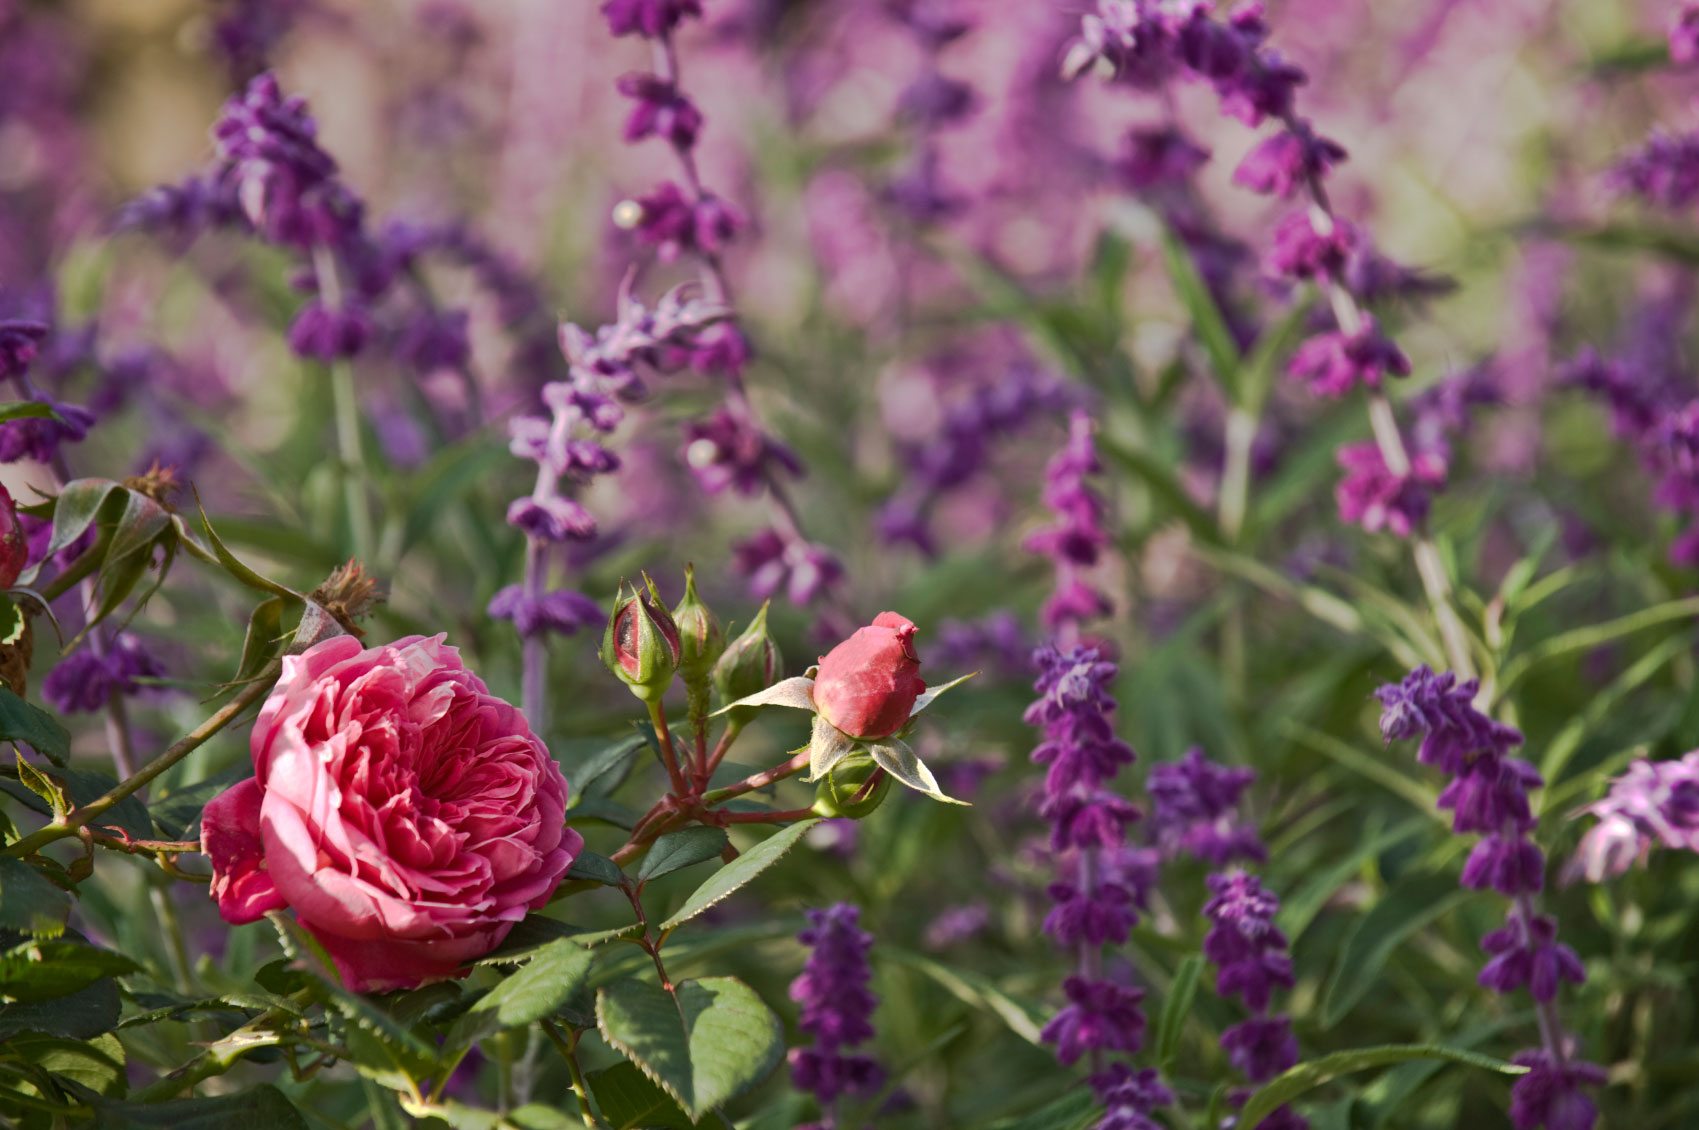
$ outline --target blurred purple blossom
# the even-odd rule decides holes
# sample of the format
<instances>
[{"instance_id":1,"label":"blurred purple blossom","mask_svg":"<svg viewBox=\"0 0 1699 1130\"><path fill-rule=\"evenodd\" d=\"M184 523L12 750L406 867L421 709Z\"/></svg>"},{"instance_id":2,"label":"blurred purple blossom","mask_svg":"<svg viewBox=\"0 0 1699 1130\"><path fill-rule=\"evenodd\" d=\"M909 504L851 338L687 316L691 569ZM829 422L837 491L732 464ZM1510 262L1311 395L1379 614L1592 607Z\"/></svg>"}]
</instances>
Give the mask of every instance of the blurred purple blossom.
<instances>
[{"instance_id":1,"label":"blurred purple blossom","mask_svg":"<svg viewBox=\"0 0 1699 1130\"><path fill-rule=\"evenodd\" d=\"M1219 868L1238 858L1261 863L1267 856L1255 826L1245 821L1239 810L1241 795L1255 781L1255 772L1247 768L1233 768L1210 761L1196 746L1177 761L1153 764L1144 786L1151 799L1151 827L1153 838L1169 857L1185 853Z\"/></svg>"},{"instance_id":2,"label":"blurred purple blossom","mask_svg":"<svg viewBox=\"0 0 1699 1130\"><path fill-rule=\"evenodd\" d=\"M816 1096L823 1107L830 1107L841 1095L867 1096L883 1082L883 1072L873 1057L848 1051L873 1038L872 1015L878 1002L870 987L871 971L867 960L874 938L859 926L859 910L852 905L841 903L825 909L808 911L809 926L799 933L798 940L812 949L801 974L791 983L790 996L800 1005L799 1029L814 1039L810 1047L791 1049L789 1056L793 1085Z\"/></svg>"},{"instance_id":3,"label":"blurred purple blossom","mask_svg":"<svg viewBox=\"0 0 1699 1130\"><path fill-rule=\"evenodd\" d=\"M1411 470L1404 476L1395 475L1388 467L1379 446L1371 441L1344 445L1337 453L1337 461L1345 473L1335 489L1335 497L1341 519L1372 533L1386 530L1400 537L1410 537L1426 520L1432 497L1446 483L1447 467L1445 459L1436 452L1413 452Z\"/></svg>"},{"instance_id":4,"label":"blurred purple blossom","mask_svg":"<svg viewBox=\"0 0 1699 1130\"><path fill-rule=\"evenodd\" d=\"M1662 761L1638 760L1613 781L1606 796L1583 810L1598 820L1587 830L1565 872L1565 879L1584 877L1594 884L1624 874L1632 865L1644 864L1654 846L1699 853L1699 750L1678 759Z\"/></svg>"}]
</instances>

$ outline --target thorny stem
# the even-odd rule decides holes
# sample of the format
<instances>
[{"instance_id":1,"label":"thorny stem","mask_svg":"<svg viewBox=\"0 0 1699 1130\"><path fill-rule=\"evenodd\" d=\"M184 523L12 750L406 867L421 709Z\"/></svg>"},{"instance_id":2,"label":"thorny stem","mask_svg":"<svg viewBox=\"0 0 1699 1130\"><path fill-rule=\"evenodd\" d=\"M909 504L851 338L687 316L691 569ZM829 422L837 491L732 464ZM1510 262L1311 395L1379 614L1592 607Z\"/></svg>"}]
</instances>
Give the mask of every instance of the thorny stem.
<instances>
[{"instance_id":1,"label":"thorny stem","mask_svg":"<svg viewBox=\"0 0 1699 1130\"><path fill-rule=\"evenodd\" d=\"M703 794L701 800L706 805L713 805L738 796L770 786L805 769L809 763L809 753L804 749L779 765L735 783Z\"/></svg>"},{"instance_id":2,"label":"thorny stem","mask_svg":"<svg viewBox=\"0 0 1699 1130\"><path fill-rule=\"evenodd\" d=\"M149 763L98 798L68 814L63 820L48 825L6 846L0 854L24 858L56 840L72 835L126 798L136 793L215 735L268 693L281 670L281 660L273 659L261 673L227 704Z\"/></svg>"}]
</instances>

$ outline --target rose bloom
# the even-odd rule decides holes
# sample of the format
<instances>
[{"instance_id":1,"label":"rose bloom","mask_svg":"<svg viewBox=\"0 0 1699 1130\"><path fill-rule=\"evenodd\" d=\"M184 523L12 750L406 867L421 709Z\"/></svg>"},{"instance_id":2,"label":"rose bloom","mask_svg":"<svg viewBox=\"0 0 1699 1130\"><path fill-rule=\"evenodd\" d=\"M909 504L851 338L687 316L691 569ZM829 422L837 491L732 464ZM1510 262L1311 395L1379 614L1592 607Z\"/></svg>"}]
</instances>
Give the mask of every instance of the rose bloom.
<instances>
[{"instance_id":1,"label":"rose bloom","mask_svg":"<svg viewBox=\"0 0 1699 1130\"><path fill-rule=\"evenodd\" d=\"M287 906L327 949L348 987L361 992L412 986L461 974L469 962L491 951L528 911L546 904L582 845L582 837L563 823L568 783L519 710L491 694L441 637L411 637L368 649L352 636L337 636L283 661L281 677L259 713L249 743L256 774L213 799L203 815L203 848L213 863L212 893L225 920L240 925Z\"/></svg>"},{"instance_id":2,"label":"rose bloom","mask_svg":"<svg viewBox=\"0 0 1699 1130\"><path fill-rule=\"evenodd\" d=\"M918 674L920 663L913 644L917 626L898 613L881 612L870 626L861 628L820 659L812 694L816 710L837 729L855 738L873 740L889 736L900 730L909 718L916 700L927 686Z\"/></svg>"}]
</instances>

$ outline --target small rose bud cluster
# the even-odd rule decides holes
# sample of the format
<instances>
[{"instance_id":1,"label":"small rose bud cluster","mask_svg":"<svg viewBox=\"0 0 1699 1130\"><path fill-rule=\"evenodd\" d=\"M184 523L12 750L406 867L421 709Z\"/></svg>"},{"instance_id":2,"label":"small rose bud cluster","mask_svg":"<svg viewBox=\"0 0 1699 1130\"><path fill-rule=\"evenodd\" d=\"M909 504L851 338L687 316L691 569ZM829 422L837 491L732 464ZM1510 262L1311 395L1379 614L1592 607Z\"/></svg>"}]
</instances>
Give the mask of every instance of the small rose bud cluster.
<instances>
[{"instance_id":1,"label":"small rose bud cluster","mask_svg":"<svg viewBox=\"0 0 1699 1130\"><path fill-rule=\"evenodd\" d=\"M603 0L602 11L614 37L638 36L651 44L654 70L627 75L618 82L619 92L632 101L623 136L633 144L653 137L666 143L675 155L682 180L665 182L616 211L615 221L630 229L666 263L685 257L696 261L704 295L724 312L713 322L675 343L677 359L695 371L724 381L725 402L703 418L686 423L683 460L704 490L712 494L730 487L747 496L765 489L774 509L774 524L735 548L735 560L757 596L764 599L782 590L796 604L811 604L840 580L844 571L830 551L806 539L786 484L803 473L802 463L789 448L767 433L744 388L743 375L753 356L753 347L737 320L721 256L747 224L742 213L703 184L694 154L705 124L702 113L683 88L675 35L686 20L703 16L700 0Z\"/></svg>"},{"instance_id":2,"label":"small rose bud cluster","mask_svg":"<svg viewBox=\"0 0 1699 1130\"><path fill-rule=\"evenodd\" d=\"M1088 480L1102 470L1094 445L1091 419L1084 411L1071 415L1068 441L1047 466L1043 498L1056 522L1028 537L1025 548L1050 558L1056 566L1056 588L1043 609L1044 622L1051 630L1107 616L1112 607L1106 594L1091 584L1087 574L1099 563L1110 539L1103 525L1108 506Z\"/></svg>"},{"instance_id":3,"label":"small rose bud cluster","mask_svg":"<svg viewBox=\"0 0 1699 1130\"><path fill-rule=\"evenodd\" d=\"M830 1112L841 1097L868 1097L881 1085L885 1074L873 1056L851 1050L875 1037L872 1016L878 1002L870 987L871 971L868 959L874 937L860 928L858 907L842 903L824 909L808 911L809 925L798 934L798 940L812 949L802 971L790 987L790 997L800 1005L799 1028L813 1039L812 1046L790 1050L789 1059L793 1084L800 1090L814 1095L824 1110ZM829 1116L819 1125L830 1127L835 1121Z\"/></svg>"},{"instance_id":4,"label":"small rose bud cluster","mask_svg":"<svg viewBox=\"0 0 1699 1130\"><path fill-rule=\"evenodd\" d=\"M967 121L978 109L980 99L970 84L946 75L939 64L943 50L973 30L973 23L960 15L946 0L899 0L886 6L888 13L910 32L923 54L923 68L898 96L898 120L909 127L914 139L907 169L888 183L882 194L887 204L910 223L924 226L942 222L964 211L969 201L943 184L941 173L940 133Z\"/></svg>"},{"instance_id":5,"label":"small rose bud cluster","mask_svg":"<svg viewBox=\"0 0 1699 1130\"><path fill-rule=\"evenodd\" d=\"M1382 736L1389 742L1421 738L1417 759L1451 777L1437 804L1453 814L1453 831L1481 835L1464 866L1461 881L1466 888L1493 888L1513 901L1506 923L1481 939L1489 958L1478 979L1482 986L1507 995L1525 987L1533 997L1540 1015L1543 1046L1519 1058L1534 1070L1519 1079L1513 1091L1512 1119L1518 1130L1589 1130L1596 1117L1592 1102L1579 1088L1603 1081L1597 1068L1572 1060L1553 1005L1562 982L1583 983L1586 975L1574 950L1558 941L1556 918L1538 912L1533 898L1544 888L1544 854L1529 836L1535 825L1527 793L1543 784L1534 766L1508 755L1524 740L1518 730L1488 718L1474 706L1477 680L1459 682L1452 673L1439 674L1422 665L1398 683L1379 688Z\"/></svg>"},{"instance_id":6,"label":"small rose bud cluster","mask_svg":"<svg viewBox=\"0 0 1699 1130\"><path fill-rule=\"evenodd\" d=\"M1061 878L1048 889L1054 904L1043 926L1061 949L1079 954L1079 969L1062 984L1068 1002L1041 1032L1064 1065L1088 1056L1093 1068L1089 1081L1106 1114L1099 1126L1146 1130L1157 1126L1150 1112L1173 1099L1151 1071L1135 1071L1125 1063L1105 1063L1109 1055L1129 1057L1139 1052L1144 1040L1143 989L1112 978L1102 971L1101 949L1126 943L1145 898L1145 868L1129 857L1128 831L1140 816L1137 808L1110 788L1113 778L1135 759L1132 748L1114 734L1110 717L1116 705L1108 689L1118 669L1093 646L1066 651L1047 643L1034 655L1041 672L1034 688L1040 697L1026 711L1025 720L1044 734L1031 759L1047 769L1039 812L1050 825L1050 842Z\"/></svg>"},{"instance_id":7,"label":"small rose bud cluster","mask_svg":"<svg viewBox=\"0 0 1699 1130\"><path fill-rule=\"evenodd\" d=\"M1012 365L1000 380L979 386L944 407L936 428L923 439L904 444L900 452L906 471L901 486L881 508L877 519L880 536L888 543L906 542L929 556L937 551L931 527L931 513L947 493L971 481L991 463L994 442L1076 407L1080 396L1065 381L1023 360Z\"/></svg>"},{"instance_id":8,"label":"small rose bud cluster","mask_svg":"<svg viewBox=\"0 0 1699 1130\"><path fill-rule=\"evenodd\" d=\"M1598 820L1583 836L1574 858L1565 869L1566 881L1582 877L1595 884L1621 875L1636 864L1643 865L1655 846L1699 853L1699 750L1678 759L1662 761L1639 760L1613 781L1607 795L1584 810Z\"/></svg>"}]
</instances>

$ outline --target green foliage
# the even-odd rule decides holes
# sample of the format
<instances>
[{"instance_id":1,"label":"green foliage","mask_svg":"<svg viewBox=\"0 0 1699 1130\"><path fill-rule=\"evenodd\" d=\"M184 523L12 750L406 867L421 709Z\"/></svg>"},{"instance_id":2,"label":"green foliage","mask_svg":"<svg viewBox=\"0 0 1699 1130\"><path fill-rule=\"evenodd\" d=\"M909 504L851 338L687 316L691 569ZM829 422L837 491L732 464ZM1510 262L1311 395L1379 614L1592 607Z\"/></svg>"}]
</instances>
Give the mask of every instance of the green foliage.
<instances>
[{"instance_id":1,"label":"green foliage","mask_svg":"<svg viewBox=\"0 0 1699 1130\"><path fill-rule=\"evenodd\" d=\"M804 820L785 827L743 853L734 861L718 871L691 894L680 908L662 923L662 930L671 930L708 910L754 879L779 861L788 850L819 821Z\"/></svg>"},{"instance_id":2,"label":"green foliage","mask_svg":"<svg viewBox=\"0 0 1699 1130\"><path fill-rule=\"evenodd\" d=\"M777 1017L746 984L730 976L680 982L671 992L650 983L627 978L599 990L596 1003L597 1026L605 1038L696 1119L757 1083L779 1062L784 1050L783 1033Z\"/></svg>"},{"instance_id":3,"label":"green foliage","mask_svg":"<svg viewBox=\"0 0 1699 1130\"><path fill-rule=\"evenodd\" d=\"M1239 1116L1248 1125L1255 1125L1273 1111L1307 1092L1343 1076L1376 1068L1424 1059L1443 1060L1477 1069L1511 1075L1524 1074L1527 1069L1472 1052L1435 1045L1396 1045L1360 1048L1300 1064L1261 1087L1246 1102Z\"/></svg>"}]
</instances>

